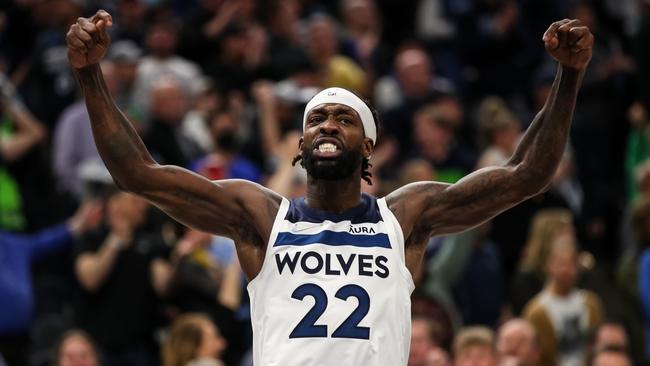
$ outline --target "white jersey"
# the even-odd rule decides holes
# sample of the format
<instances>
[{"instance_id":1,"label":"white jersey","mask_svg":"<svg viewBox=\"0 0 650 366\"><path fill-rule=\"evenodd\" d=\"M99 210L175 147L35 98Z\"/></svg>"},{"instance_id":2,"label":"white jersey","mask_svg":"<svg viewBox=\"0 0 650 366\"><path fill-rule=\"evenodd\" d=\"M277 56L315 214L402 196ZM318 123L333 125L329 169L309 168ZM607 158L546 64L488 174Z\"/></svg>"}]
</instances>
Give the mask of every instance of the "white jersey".
<instances>
[{"instance_id":1,"label":"white jersey","mask_svg":"<svg viewBox=\"0 0 650 366\"><path fill-rule=\"evenodd\" d=\"M334 214L310 208L303 199L283 200L273 226L261 272L249 284L253 330L254 366L350 366L367 365L403 366L407 364L411 331L411 308L410 295L414 288L411 276L405 265L404 238L399 224L384 200L364 194L360 205L340 214Z\"/></svg>"}]
</instances>

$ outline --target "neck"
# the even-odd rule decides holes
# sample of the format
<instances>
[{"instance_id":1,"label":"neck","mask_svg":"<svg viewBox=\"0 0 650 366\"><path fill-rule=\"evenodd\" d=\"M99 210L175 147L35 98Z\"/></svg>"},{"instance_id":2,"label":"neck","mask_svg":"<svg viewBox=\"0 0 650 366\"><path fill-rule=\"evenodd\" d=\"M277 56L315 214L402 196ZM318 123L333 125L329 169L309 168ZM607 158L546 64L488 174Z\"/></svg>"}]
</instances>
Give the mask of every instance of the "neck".
<instances>
[{"instance_id":1,"label":"neck","mask_svg":"<svg viewBox=\"0 0 650 366\"><path fill-rule=\"evenodd\" d=\"M571 287L566 288L568 287L561 286L557 283L553 281L551 281L548 287L549 292L554 295L560 297L564 297L568 296L571 292L573 288Z\"/></svg>"},{"instance_id":2,"label":"neck","mask_svg":"<svg viewBox=\"0 0 650 366\"><path fill-rule=\"evenodd\" d=\"M357 172L350 177L339 180L329 180L317 179L309 175L308 178L308 184L306 198L306 203L311 207L317 209L336 213L340 213L356 206L360 203L361 195L360 176L360 172Z\"/></svg>"}]
</instances>

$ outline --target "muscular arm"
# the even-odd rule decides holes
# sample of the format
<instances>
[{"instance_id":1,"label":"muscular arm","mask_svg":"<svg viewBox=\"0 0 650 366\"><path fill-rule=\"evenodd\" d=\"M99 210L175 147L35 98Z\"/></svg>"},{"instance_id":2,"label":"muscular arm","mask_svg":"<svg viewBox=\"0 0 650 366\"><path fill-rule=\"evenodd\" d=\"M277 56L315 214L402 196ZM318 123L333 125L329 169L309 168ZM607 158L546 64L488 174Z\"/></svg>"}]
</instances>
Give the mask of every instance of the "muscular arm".
<instances>
[{"instance_id":1,"label":"muscular arm","mask_svg":"<svg viewBox=\"0 0 650 366\"><path fill-rule=\"evenodd\" d=\"M271 202L280 202L278 198L262 187L245 181L224 181L212 182L180 167L158 165L151 157L132 125L114 103L107 89L98 65L92 65L75 71L83 91L92 126L95 142L101 156L119 188L143 196L179 221L200 230L240 239L239 233L243 230L260 233L260 228L245 226L257 222L251 216L255 211L260 212L259 207L267 208ZM272 208L263 212L269 214L271 221L274 215ZM243 228L235 231L234 227Z\"/></svg>"},{"instance_id":2,"label":"muscular arm","mask_svg":"<svg viewBox=\"0 0 650 366\"><path fill-rule=\"evenodd\" d=\"M402 223L404 233L410 242L420 243L430 236L445 234L461 231L479 224L522 201L543 191L547 188L559 162L567 142L569 130L578 91L588 59L580 66L560 64L551 93L544 106L535 118L510 161L505 166L484 168L469 175L452 185L448 185L432 182L415 183L404 187L387 197L388 203ZM587 30L587 36L591 37Z\"/></svg>"},{"instance_id":3,"label":"muscular arm","mask_svg":"<svg viewBox=\"0 0 650 366\"><path fill-rule=\"evenodd\" d=\"M275 216L279 208L281 197L260 185L240 180L228 180L213 182L180 167L159 165L152 158L131 124L115 104L105 84L99 65L110 44L110 38L105 28L112 26L112 18L107 12L100 10L90 18L79 18L67 33L68 58L82 89L91 122L94 139L101 157L119 188L142 196L177 220L198 230L230 237L235 240L242 265L249 277L254 277L260 269L266 248L264 244L270 233Z\"/></svg>"}]
</instances>

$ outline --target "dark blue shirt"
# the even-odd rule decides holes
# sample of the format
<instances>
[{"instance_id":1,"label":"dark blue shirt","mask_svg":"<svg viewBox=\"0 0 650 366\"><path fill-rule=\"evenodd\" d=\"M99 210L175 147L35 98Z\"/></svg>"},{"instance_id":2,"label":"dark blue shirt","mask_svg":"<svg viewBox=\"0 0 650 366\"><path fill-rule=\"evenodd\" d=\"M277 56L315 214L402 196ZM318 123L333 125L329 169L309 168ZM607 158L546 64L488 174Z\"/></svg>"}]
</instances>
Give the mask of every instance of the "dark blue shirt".
<instances>
[{"instance_id":1,"label":"dark blue shirt","mask_svg":"<svg viewBox=\"0 0 650 366\"><path fill-rule=\"evenodd\" d=\"M33 299L30 266L32 262L42 256L65 246L71 242L72 237L67 224L61 224L30 235L18 234L0 231L0 335L12 334L26 331L30 325L33 307Z\"/></svg>"}]
</instances>

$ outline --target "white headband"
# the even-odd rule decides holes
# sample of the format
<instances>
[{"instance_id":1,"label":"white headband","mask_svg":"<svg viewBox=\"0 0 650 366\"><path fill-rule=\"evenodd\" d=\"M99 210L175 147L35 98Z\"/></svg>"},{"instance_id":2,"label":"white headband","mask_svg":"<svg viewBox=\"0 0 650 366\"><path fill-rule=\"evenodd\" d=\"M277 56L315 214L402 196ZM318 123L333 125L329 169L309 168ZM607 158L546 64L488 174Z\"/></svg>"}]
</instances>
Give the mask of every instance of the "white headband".
<instances>
[{"instance_id":1,"label":"white headband","mask_svg":"<svg viewBox=\"0 0 650 366\"><path fill-rule=\"evenodd\" d=\"M312 98L306 106L303 118L303 132L305 131L308 113L317 106L323 104L329 104L333 103L345 105L355 110L361 119L364 130L365 136L371 139L375 145L377 136L376 127L372 113L366 103L353 93L345 89L337 87L332 87L321 91Z\"/></svg>"}]
</instances>

